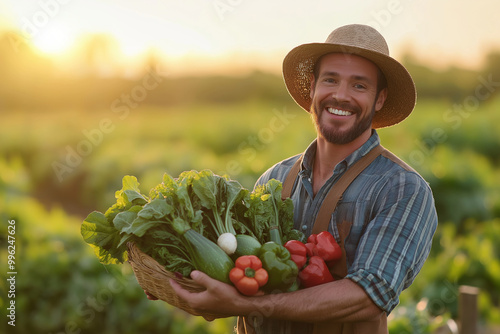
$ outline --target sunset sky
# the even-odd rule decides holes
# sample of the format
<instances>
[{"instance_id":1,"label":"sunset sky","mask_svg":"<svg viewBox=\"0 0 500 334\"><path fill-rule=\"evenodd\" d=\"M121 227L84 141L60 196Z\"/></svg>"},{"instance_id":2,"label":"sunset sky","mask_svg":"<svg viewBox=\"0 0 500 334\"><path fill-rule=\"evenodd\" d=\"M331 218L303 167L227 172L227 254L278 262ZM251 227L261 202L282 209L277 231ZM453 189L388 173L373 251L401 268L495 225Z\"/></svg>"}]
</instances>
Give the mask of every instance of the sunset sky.
<instances>
[{"instance_id":1,"label":"sunset sky","mask_svg":"<svg viewBox=\"0 0 500 334\"><path fill-rule=\"evenodd\" d=\"M500 21L497 16L500 11L500 0L420 0L355 0L345 1L323 0L302 1L286 0L265 1L261 0L82 0L0 0L0 27L18 30L44 53L59 56L69 52L83 35L91 33L107 34L117 41L124 59L136 57L151 49L178 64L179 71L236 66L248 66L277 71L281 70L281 61L288 51L299 44L311 42L322 42L332 30L344 24L355 23L369 24L378 29L387 39L392 55L397 58L407 49L426 62L441 66L451 63L472 68L479 66L483 54L495 48L500 49Z\"/></svg>"}]
</instances>

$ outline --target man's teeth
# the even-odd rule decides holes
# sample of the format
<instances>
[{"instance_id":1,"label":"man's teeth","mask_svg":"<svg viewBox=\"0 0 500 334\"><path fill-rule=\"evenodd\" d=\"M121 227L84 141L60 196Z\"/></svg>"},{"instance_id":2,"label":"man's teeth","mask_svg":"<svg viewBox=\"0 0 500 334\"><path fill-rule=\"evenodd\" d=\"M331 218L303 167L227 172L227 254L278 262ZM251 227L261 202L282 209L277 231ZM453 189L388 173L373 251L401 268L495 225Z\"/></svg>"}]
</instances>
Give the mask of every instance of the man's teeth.
<instances>
[{"instance_id":1,"label":"man's teeth","mask_svg":"<svg viewBox=\"0 0 500 334\"><path fill-rule=\"evenodd\" d=\"M347 111L337 109L333 108L327 108L327 111L330 113L335 115L346 116L352 115L352 113Z\"/></svg>"}]
</instances>

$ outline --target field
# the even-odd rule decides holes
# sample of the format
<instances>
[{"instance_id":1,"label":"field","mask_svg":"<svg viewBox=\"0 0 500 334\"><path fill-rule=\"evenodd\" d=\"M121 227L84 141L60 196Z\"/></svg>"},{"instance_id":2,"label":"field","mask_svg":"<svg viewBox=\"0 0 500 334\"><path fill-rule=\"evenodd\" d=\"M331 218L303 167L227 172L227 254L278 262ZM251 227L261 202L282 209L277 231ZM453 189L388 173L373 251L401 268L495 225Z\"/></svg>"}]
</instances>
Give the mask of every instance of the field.
<instances>
[{"instance_id":1,"label":"field","mask_svg":"<svg viewBox=\"0 0 500 334\"><path fill-rule=\"evenodd\" d=\"M12 333L151 333L160 331L170 333L229 333L234 325L233 318L206 323L202 318L187 322L187 315L159 302L149 302L135 281L129 265L103 267L79 235L79 227L84 217L93 210L103 211L114 202L114 195L124 175L136 175L145 192L158 183L165 172L175 176L185 170L208 168L237 180L250 190L260 174L280 160L303 151L314 138L314 130L308 114L290 102L253 99L239 102L189 103L171 106L141 105L126 108L15 110L2 111L0 138L0 195L2 227L0 241L2 262L7 258L9 221L15 226L16 271L15 298L4 299L11 286L3 278L0 284L2 299L0 305L3 326L8 312L8 302L15 299L16 327ZM482 327L500 326L500 160L498 156L500 145L500 98L480 100L471 95L452 103L444 99L422 99L413 114L399 126L378 130L384 146L400 156L426 178L434 192L440 223L431 256L413 286L401 295L401 303L390 317L391 333L430 333L449 319L457 317L458 286L465 284L480 287L479 307Z\"/></svg>"}]
</instances>

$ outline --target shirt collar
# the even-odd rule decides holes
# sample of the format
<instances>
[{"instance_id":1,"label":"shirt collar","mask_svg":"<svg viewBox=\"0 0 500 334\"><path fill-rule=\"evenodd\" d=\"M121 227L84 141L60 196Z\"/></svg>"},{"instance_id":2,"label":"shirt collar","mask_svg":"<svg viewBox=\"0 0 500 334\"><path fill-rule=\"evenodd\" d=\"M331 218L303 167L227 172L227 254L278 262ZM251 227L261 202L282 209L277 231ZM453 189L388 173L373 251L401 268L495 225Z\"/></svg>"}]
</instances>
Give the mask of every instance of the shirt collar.
<instances>
[{"instance_id":1,"label":"shirt collar","mask_svg":"<svg viewBox=\"0 0 500 334\"><path fill-rule=\"evenodd\" d=\"M373 128L370 138L359 148L338 164L343 165L347 168L349 167L374 148L380 144L380 139L376 130ZM315 139L308 147L304 153L304 156L302 164L302 169L312 171L313 163L317 148L317 139Z\"/></svg>"}]
</instances>

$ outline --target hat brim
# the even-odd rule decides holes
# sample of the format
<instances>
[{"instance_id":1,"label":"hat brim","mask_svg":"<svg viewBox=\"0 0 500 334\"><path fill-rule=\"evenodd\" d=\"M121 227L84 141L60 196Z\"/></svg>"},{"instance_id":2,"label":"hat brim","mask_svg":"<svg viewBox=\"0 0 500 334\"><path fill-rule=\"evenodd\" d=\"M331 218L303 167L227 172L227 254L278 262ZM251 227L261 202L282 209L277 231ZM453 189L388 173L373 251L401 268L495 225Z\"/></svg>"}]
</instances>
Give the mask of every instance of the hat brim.
<instances>
[{"instance_id":1,"label":"hat brim","mask_svg":"<svg viewBox=\"0 0 500 334\"><path fill-rule=\"evenodd\" d=\"M311 107L310 86L310 82L316 61L322 56L329 53L343 53L352 54L363 57L371 61L380 68L386 79L388 92L386 100L382 108L375 113L372 124L372 128L376 129L394 125L402 121L410 115L414 108L416 101L416 89L412 78L404 66L393 58L380 53L353 46L324 43L310 43L301 45L291 50L285 58L283 62L283 77L289 93L299 106L309 112Z\"/></svg>"}]
</instances>

